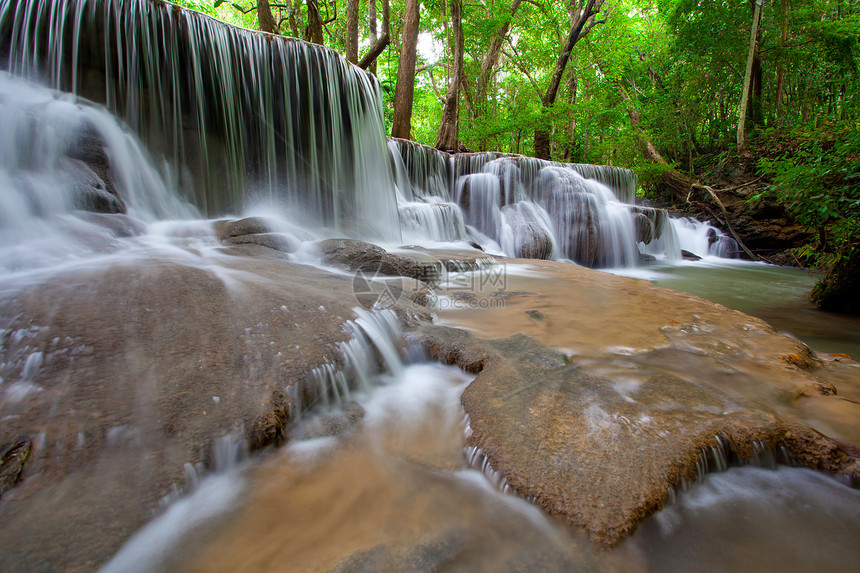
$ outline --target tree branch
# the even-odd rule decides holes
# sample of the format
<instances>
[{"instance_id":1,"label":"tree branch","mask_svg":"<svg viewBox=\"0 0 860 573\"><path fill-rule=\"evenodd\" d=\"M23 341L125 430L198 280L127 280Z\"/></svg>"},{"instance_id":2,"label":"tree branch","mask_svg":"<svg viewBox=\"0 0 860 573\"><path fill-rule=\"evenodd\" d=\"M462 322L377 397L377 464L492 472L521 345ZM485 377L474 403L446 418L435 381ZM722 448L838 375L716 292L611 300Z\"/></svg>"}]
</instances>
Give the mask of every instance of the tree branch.
<instances>
[{"instance_id":1,"label":"tree branch","mask_svg":"<svg viewBox=\"0 0 860 573\"><path fill-rule=\"evenodd\" d=\"M371 46L369 50L365 55L358 63L358 67L365 70L369 68L383 52L390 43L390 35L385 31L382 36L378 38L376 42Z\"/></svg>"}]
</instances>

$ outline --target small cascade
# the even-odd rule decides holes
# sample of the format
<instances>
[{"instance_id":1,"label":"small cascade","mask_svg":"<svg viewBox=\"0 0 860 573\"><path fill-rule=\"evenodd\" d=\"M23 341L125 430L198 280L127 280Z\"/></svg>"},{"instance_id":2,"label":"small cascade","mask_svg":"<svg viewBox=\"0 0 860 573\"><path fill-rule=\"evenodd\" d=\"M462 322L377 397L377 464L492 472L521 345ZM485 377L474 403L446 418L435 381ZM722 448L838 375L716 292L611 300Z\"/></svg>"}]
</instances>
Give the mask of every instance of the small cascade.
<instances>
[{"instance_id":1,"label":"small cascade","mask_svg":"<svg viewBox=\"0 0 860 573\"><path fill-rule=\"evenodd\" d=\"M175 186L193 191L193 200L202 211L211 216L241 209L248 198L277 201L303 210L309 223L372 240L399 241L396 206L389 169L379 169L387 160L379 83L370 75L347 62L334 51L312 44L231 27L199 13L151 0L0 0L0 64L15 74L100 102L126 121L154 153L167 159Z\"/></svg>"},{"instance_id":2,"label":"small cascade","mask_svg":"<svg viewBox=\"0 0 860 573\"><path fill-rule=\"evenodd\" d=\"M661 257L670 262L678 262L681 258L681 249L678 236L671 218L665 210L647 209L637 209L634 218L637 238L640 252L644 255L649 255L657 258Z\"/></svg>"},{"instance_id":3,"label":"small cascade","mask_svg":"<svg viewBox=\"0 0 860 573\"><path fill-rule=\"evenodd\" d=\"M433 148L407 140L392 138L388 138L388 147L398 188L406 201L412 201L430 198L443 201L450 201L451 175L450 156Z\"/></svg>"},{"instance_id":4,"label":"small cascade","mask_svg":"<svg viewBox=\"0 0 860 573\"><path fill-rule=\"evenodd\" d=\"M349 402L353 391L369 391L371 387L370 378L382 371L397 376L404 368L401 356L401 332L397 316L392 309L371 313L359 307L353 309L357 316L356 320L347 322L345 327L351 336L349 340L339 344L337 353L339 359L337 364L326 364L315 369L311 374L318 384L318 397L324 406Z\"/></svg>"},{"instance_id":5,"label":"small cascade","mask_svg":"<svg viewBox=\"0 0 860 573\"><path fill-rule=\"evenodd\" d=\"M169 218L190 218L200 215L195 208L181 199L165 173L167 166L159 170L138 140L107 111L65 94L32 84L0 70L0 217L0 268L11 271L37 267L83 255L110 250L117 239L143 233L143 224Z\"/></svg>"},{"instance_id":6,"label":"small cascade","mask_svg":"<svg viewBox=\"0 0 860 573\"><path fill-rule=\"evenodd\" d=\"M429 147L390 138L389 144L400 197L401 224L414 238L420 210L422 219L430 221L427 237L436 240L469 239L482 245L485 250L498 251L508 256L536 258L565 258L592 267L629 267L640 262L638 243L670 260L679 259L680 253L663 211L633 205L636 183L635 173L623 168L551 162L515 155L488 153L465 153L452 156ZM467 237L463 236L459 219L450 213L455 207L461 210ZM438 206L431 210L422 205L429 202L446 205L444 217Z\"/></svg>"},{"instance_id":7,"label":"small cascade","mask_svg":"<svg viewBox=\"0 0 860 573\"><path fill-rule=\"evenodd\" d=\"M710 256L730 259L739 257L740 247L734 239L706 222L701 222L694 218L685 217L683 218L671 218L670 220L677 236L680 249L687 251L701 257Z\"/></svg>"},{"instance_id":8,"label":"small cascade","mask_svg":"<svg viewBox=\"0 0 860 573\"><path fill-rule=\"evenodd\" d=\"M445 202L428 200L427 202L419 202L403 203L399 207L401 230L404 241L418 242L429 239L433 241L448 242L463 241L467 239L467 234L462 212L456 204Z\"/></svg>"}]
</instances>

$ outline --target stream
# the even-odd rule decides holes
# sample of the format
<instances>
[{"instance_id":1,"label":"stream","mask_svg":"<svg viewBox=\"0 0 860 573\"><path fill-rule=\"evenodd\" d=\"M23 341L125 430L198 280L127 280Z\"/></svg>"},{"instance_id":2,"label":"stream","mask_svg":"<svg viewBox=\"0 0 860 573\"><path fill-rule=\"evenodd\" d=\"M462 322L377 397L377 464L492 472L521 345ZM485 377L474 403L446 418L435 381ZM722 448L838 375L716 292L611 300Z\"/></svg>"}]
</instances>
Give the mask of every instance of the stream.
<instances>
[{"instance_id":1,"label":"stream","mask_svg":"<svg viewBox=\"0 0 860 573\"><path fill-rule=\"evenodd\" d=\"M815 351L829 353L843 353L855 358L860 356L860 318L821 310L808 301L808 293L823 274L806 270L733 259L725 259L709 256L700 261L675 263L655 262L639 268L612 270L613 273L651 280L654 284L693 294L765 320L781 332L800 339Z\"/></svg>"}]
</instances>

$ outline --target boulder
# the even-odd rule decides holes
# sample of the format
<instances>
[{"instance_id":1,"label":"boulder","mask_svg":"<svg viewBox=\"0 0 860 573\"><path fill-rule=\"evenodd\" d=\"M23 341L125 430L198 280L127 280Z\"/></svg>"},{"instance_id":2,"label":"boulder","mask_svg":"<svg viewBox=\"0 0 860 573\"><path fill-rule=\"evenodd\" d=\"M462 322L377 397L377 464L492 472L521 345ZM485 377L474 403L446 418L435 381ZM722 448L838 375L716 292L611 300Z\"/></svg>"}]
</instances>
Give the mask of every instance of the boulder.
<instances>
[{"instance_id":1,"label":"boulder","mask_svg":"<svg viewBox=\"0 0 860 573\"><path fill-rule=\"evenodd\" d=\"M700 256L687 250L682 249L681 252L682 258L686 260L694 261L698 261L702 259Z\"/></svg>"},{"instance_id":2,"label":"boulder","mask_svg":"<svg viewBox=\"0 0 860 573\"><path fill-rule=\"evenodd\" d=\"M826 276L814 287L810 294L810 300L821 309L836 312L852 314L860 314L860 247L855 247L849 256L840 259L832 265Z\"/></svg>"},{"instance_id":3,"label":"boulder","mask_svg":"<svg viewBox=\"0 0 860 573\"><path fill-rule=\"evenodd\" d=\"M77 141L71 144L66 153L71 162L78 162L86 167L93 176L89 185L90 192L86 193L88 184L84 184L81 188L83 196L76 200L76 205L81 209L107 213L126 213L126 208L113 183L111 172L110 160L106 151L106 144L94 125L89 124L83 127L79 132Z\"/></svg>"},{"instance_id":4,"label":"boulder","mask_svg":"<svg viewBox=\"0 0 860 573\"><path fill-rule=\"evenodd\" d=\"M118 196L112 186L108 187L109 183L85 162L76 158L63 157L60 162L60 167L68 177L71 188L73 206L77 209L97 213L105 213L109 214L126 213L127 209L124 203Z\"/></svg>"},{"instance_id":5,"label":"boulder","mask_svg":"<svg viewBox=\"0 0 860 573\"><path fill-rule=\"evenodd\" d=\"M260 217L248 217L243 219L233 220L219 220L214 223L214 229L219 240L223 241L231 238L257 234L264 234L272 232L275 227L274 222Z\"/></svg>"},{"instance_id":6,"label":"boulder","mask_svg":"<svg viewBox=\"0 0 860 573\"><path fill-rule=\"evenodd\" d=\"M400 276L407 277L432 284L436 282L441 278L443 270L442 263L434 258L429 258L424 254L417 254L413 257L408 253L391 253L376 245L353 239L329 239L317 243L316 247L321 256L323 262L340 267L352 272L361 271L367 274L377 275Z\"/></svg>"},{"instance_id":7,"label":"boulder","mask_svg":"<svg viewBox=\"0 0 860 573\"><path fill-rule=\"evenodd\" d=\"M764 322L704 300L622 277L609 277L581 267L547 262L529 262L531 274L541 272L541 277L509 276L505 305L477 316L437 313L448 325L465 327L475 334L467 334L450 327L423 326L417 334L433 357L478 374L460 397L472 431L467 444L482 450L491 466L515 492L584 531L600 545L615 545L664 504L670 491L710 470L724 468L727 461L771 456L781 461L860 478L860 463L856 455L860 434L850 421L860 414L854 398L860 391L860 379L855 366L820 359L798 341L778 334ZM536 303L551 320L539 321L531 313ZM564 353L550 347L564 344Z\"/></svg>"}]
</instances>

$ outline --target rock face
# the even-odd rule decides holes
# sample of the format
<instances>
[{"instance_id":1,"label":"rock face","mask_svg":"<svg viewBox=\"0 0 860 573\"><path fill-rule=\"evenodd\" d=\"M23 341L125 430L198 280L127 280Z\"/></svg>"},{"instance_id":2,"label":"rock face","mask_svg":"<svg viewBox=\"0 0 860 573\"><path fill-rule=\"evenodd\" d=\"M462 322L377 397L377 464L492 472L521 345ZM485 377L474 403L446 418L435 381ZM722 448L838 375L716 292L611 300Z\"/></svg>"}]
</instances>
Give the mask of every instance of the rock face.
<instances>
[{"instance_id":1,"label":"rock face","mask_svg":"<svg viewBox=\"0 0 860 573\"><path fill-rule=\"evenodd\" d=\"M860 314L860 265L860 248L855 248L849 258L840 260L832 266L827 275L813 289L810 294L810 300L823 310L853 314Z\"/></svg>"},{"instance_id":2,"label":"rock face","mask_svg":"<svg viewBox=\"0 0 860 573\"><path fill-rule=\"evenodd\" d=\"M317 243L317 249L321 253L323 262L342 267L350 271L361 271L383 275L409 277L414 279L432 283L440 279L442 272L442 263L435 259L424 256L416 255L390 253L376 245L353 239L329 239Z\"/></svg>"},{"instance_id":3,"label":"rock face","mask_svg":"<svg viewBox=\"0 0 860 573\"><path fill-rule=\"evenodd\" d=\"M75 182L75 206L79 209L99 213L126 213L127 209L125 204L118 194L112 181L110 167L110 161L105 150L105 144L93 126L85 126L79 134L78 141L70 145L65 163L65 167Z\"/></svg>"},{"instance_id":4,"label":"rock face","mask_svg":"<svg viewBox=\"0 0 860 573\"><path fill-rule=\"evenodd\" d=\"M125 540L154 514L160 499L185 482L185 464L210 468L220 464L214 444L226 434L247 440L252 449L280 441L295 412L319 399L321 390L311 373L315 367L341 360L335 345L351 336L344 328L356 305L349 278L276 259L218 255L216 260L193 259L192 265L150 255L101 268L68 271L16 292L5 289L0 301L0 419L0 445L27 438L34 443L17 486L9 490L5 460L0 522L0 570L93 570L111 556Z\"/></svg>"},{"instance_id":5,"label":"rock face","mask_svg":"<svg viewBox=\"0 0 860 573\"><path fill-rule=\"evenodd\" d=\"M803 344L778 334L765 323L704 300L623 278L598 277L588 269L540 262L541 279L508 277L506 305L482 316L438 312L443 323L467 327L483 339L446 327L424 327L420 334L433 357L479 373L461 397L470 421L470 444L483 450L494 469L500 472L515 491L577 527L601 544L614 545L636 528L637 523L661 507L669 489L731 459L750 459L770 451L787 452L794 461L813 468L860 477L856 445L860 440L858 429L832 422L860 415L854 396L860 395L860 380L856 368L819 360ZM539 308L547 320L533 320L529 312ZM564 353L546 346L564 344Z\"/></svg>"}]
</instances>

